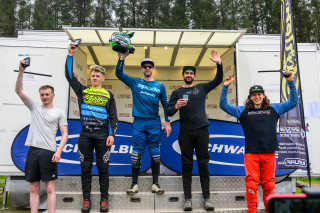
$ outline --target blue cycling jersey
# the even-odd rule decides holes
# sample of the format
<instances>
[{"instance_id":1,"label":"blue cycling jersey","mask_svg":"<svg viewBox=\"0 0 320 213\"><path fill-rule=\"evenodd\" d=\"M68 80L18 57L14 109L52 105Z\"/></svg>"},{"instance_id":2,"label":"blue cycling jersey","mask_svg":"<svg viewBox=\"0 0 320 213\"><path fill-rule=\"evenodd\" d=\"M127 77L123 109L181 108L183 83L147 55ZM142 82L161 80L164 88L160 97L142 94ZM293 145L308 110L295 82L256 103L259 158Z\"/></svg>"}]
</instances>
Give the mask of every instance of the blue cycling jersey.
<instances>
[{"instance_id":1,"label":"blue cycling jersey","mask_svg":"<svg viewBox=\"0 0 320 213\"><path fill-rule=\"evenodd\" d=\"M132 116L136 117L147 118L155 118L159 117L159 100L160 100L164 110L165 120L169 121L166 110L168 104L168 100L166 90L163 83L159 82L155 80L151 81L146 81L143 79L135 77L132 77L124 73L123 70L124 60L119 60L116 69L116 76L129 87L131 88L132 92L133 99L133 103Z\"/></svg>"}]
</instances>

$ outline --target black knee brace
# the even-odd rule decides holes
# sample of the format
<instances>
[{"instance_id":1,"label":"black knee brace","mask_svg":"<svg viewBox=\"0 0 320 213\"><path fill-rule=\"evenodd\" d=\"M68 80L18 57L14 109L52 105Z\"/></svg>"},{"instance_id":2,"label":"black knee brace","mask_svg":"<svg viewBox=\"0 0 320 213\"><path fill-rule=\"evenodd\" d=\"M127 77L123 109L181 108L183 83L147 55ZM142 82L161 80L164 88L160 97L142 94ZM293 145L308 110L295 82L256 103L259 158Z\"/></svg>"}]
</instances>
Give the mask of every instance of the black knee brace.
<instances>
[{"instance_id":1,"label":"black knee brace","mask_svg":"<svg viewBox=\"0 0 320 213\"><path fill-rule=\"evenodd\" d=\"M154 164L160 164L160 155L152 155L151 163Z\"/></svg>"},{"instance_id":2,"label":"black knee brace","mask_svg":"<svg viewBox=\"0 0 320 213\"><path fill-rule=\"evenodd\" d=\"M131 158L132 162L132 167L135 168L140 168L141 166L141 154L140 154L137 152L132 152Z\"/></svg>"}]
</instances>

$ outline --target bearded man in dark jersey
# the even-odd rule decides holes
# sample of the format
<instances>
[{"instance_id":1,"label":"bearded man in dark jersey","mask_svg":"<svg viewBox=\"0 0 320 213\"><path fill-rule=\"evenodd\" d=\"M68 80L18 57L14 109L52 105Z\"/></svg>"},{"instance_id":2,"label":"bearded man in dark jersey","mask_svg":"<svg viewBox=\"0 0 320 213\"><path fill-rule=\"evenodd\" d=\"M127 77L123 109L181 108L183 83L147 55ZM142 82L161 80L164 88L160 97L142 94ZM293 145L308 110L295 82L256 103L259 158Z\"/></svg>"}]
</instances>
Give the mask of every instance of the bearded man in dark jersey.
<instances>
[{"instance_id":1,"label":"bearded man in dark jersey","mask_svg":"<svg viewBox=\"0 0 320 213\"><path fill-rule=\"evenodd\" d=\"M184 211L192 211L191 190L192 177L193 161L193 150L196 150L197 161L199 172L201 185L204 201L204 209L208 211L215 210L210 200L210 193L209 184L210 180L209 176L208 163L210 159L208 151L209 135L207 128L209 125L205 110L205 103L207 94L215 88L222 82L223 76L223 71L221 59L216 51L212 49L210 59L217 64L217 70L216 77L210 82L193 85L196 74L196 67L192 66L187 66L183 67L182 76L184 80L184 85L180 88L173 91L167 108L167 112L168 116L173 116L179 109L180 120L179 145L181 150L182 170L183 187L185 196Z\"/></svg>"}]
</instances>

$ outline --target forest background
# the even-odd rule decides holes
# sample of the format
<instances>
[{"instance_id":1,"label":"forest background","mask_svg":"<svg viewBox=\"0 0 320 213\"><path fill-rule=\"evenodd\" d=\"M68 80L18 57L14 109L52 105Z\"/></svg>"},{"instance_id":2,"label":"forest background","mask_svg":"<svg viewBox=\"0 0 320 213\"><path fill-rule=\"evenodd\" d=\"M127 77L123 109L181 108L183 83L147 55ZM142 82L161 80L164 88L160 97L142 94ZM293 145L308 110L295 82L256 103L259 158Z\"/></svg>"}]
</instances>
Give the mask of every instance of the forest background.
<instances>
[{"instance_id":1,"label":"forest background","mask_svg":"<svg viewBox=\"0 0 320 213\"><path fill-rule=\"evenodd\" d=\"M124 28L154 28L177 29L202 29L231 30L246 29L248 34L280 34L281 6L281 0L0 0L0 37L16 37L19 30L61 30L63 25L75 27L105 27L110 28L122 26ZM304 42L315 43L320 43L320 0L292 0L292 6L295 24L297 42L302 43Z\"/></svg>"}]
</instances>

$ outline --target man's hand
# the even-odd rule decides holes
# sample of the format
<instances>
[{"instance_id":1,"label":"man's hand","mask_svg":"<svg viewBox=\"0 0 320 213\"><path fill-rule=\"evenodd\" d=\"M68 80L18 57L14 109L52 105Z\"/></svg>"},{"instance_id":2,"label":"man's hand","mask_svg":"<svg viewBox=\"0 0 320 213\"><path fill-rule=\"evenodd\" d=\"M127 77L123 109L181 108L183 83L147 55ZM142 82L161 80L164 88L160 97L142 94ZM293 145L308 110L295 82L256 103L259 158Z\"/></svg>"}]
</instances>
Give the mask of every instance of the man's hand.
<instances>
[{"instance_id":1,"label":"man's hand","mask_svg":"<svg viewBox=\"0 0 320 213\"><path fill-rule=\"evenodd\" d=\"M221 63L221 59L217 52L216 50L215 52L214 48L212 51L211 49L211 56L213 57L209 58L214 62L220 65Z\"/></svg>"},{"instance_id":2,"label":"man's hand","mask_svg":"<svg viewBox=\"0 0 320 213\"><path fill-rule=\"evenodd\" d=\"M187 101L186 103L185 99L180 99L176 102L175 107L175 109L178 110L182 107L187 105Z\"/></svg>"},{"instance_id":3,"label":"man's hand","mask_svg":"<svg viewBox=\"0 0 320 213\"><path fill-rule=\"evenodd\" d=\"M286 73L287 74L290 76L285 79L288 81L293 81L294 79L294 73L291 71L287 70L285 71Z\"/></svg>"},{"instance_id":4,"label":"man's hand","mask_svg":"<svg viewBox=\"0 0 320 213\"><path fill-rule=\"evenodd\" d=\"M121 60L125 60L128 55L130 54L128 49L127 52L121 54L120 59Z\"/></svg>"},{"instance_id":5,"label":"man's hand","mask_svg":"<svg viewBox=\"0 0 320 213\"><path fill-rule=\"evenodd\" d=\"M106 142L106 146L112 146L114 142L114 136L109 135Z\"/></svg>"},{"instance_id":6,"label":"man's hand","mask_svg":"<svg viewBox=\"0 0 320 213\"><path fill-rule=\"evenodd\" d=\"M68 54L69 56L73 56L73 55L77 49L77 47L76 47L74 42L71 42L68 49Z\"/></svg>"},{"instance_id":7,"label":"man's hand","mask_svg":"<svg viewBox=\"0 0 320 213\"><path fill-rule=\"evenodd\" d=\"M52 158L52 162L57 163L60 161L61 153L62 152L58 151L55 153L54 154Z\"/></svg>"},{"instance_id":8,"label":"man's hand","mask_svg":"<svg viewBox=\"0 0 320 213\"><path fill-rule=\"evenodd\" d=\"M164 131L165 134L166 132L168 138L169 134L170 136L171 130L171 126L169 121L166 121Z\"/></svg>"},{"instance_id":9,"label":"man's hand","mask_svg":"<svg viewBox=\"0 0 320 213\"><path fill-rule=\"evenodd\" d=\"M229 76L224 80L224 84L225 86L229 86L235 79L235 75L231 76Z\"/></svg>"},{"instance_id":10,"label":"man's hand","mask_svg":"<svg viewBox=\"0 0 320 213\"><path fill-rule=\"evenodd\" d=\"M26 68L22 66L24 65L23 64L27 63L24 61L26 60L21 60L19 66L19 70L20 72L24 72Z\"/></svg>"}]
</instances>

